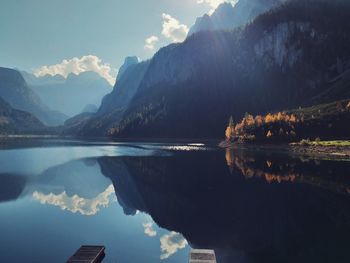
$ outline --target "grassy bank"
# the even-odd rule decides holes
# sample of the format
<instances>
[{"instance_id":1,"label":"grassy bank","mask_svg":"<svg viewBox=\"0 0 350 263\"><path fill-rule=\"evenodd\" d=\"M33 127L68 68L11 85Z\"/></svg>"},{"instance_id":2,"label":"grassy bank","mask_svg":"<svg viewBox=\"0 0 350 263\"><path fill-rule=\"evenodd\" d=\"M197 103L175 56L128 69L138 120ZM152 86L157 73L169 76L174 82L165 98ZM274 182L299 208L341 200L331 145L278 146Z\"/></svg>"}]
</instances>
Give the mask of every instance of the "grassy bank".
<instances>
[{"instance_id":1,"label":"grassy bank","mask_svg":"<svg viewBox=\"0 0 350 263\"><path fill-rule=\"evenodd\" d=\"M319 140L314 141L306 140L302 140L302 141L295 143L291 143L292 147L293 145L306 146L311 146L330 147L350 147L350 141L348 140L340 140L322 141L317 141Z\"/></svg>"}]
</instances>

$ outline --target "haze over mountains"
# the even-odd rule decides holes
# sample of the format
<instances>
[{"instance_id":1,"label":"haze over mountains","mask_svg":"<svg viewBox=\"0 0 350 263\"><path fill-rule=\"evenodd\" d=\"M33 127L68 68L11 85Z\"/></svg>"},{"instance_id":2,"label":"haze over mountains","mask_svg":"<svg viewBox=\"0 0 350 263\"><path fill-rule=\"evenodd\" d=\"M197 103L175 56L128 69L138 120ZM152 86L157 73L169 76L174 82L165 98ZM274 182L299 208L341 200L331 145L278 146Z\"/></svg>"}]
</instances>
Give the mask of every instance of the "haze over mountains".
<instances>
[{"instance_id":1,"label":"haze over mountains","mask_svg":"<svg viewBox=\"0 0 350 263\"><path fill-rule=\"evenodd\" d=\"M37 117L40 121L49 126L53 126L62 124L67 118L64 114L51 110L27 84L23 77L18 71L11 69L4 68L0 68L0 97L10 105L14 108L19 110L26 111L32 114Z\"/></svg>"},{"instance_id":2,"label":"haze over mountains","mask_svg":"<svg viewBox=\"0 0 350 263\"><path fill-rule=\"evenodd\" d=\"M45 126L62 126L69 116L74 116L84 112L92 113L96 112L101 103L102 98L111 91L111 86L106 80L94 72L83 72L78 75L72 74L68 75L67 79L60 75L53 76L47 75L39 77L29 73L12 69L4 68L0 68L0 97L4 111L2 111L1 117L9 121L2 121L2 132L6 132L16 131L16 133L24 131L23 127L30 127L26 123L30 123L32 129L37 122L39 131ZM23 125L17 120L20 115ZM18 124L18 129L14 129L14 124Z\"/></svg>"},{"instance_id":3,"label":"haze over mountains","mask_svg":"<svg viewBox=\"0 0 350 263\"><path fill-rule=\"evenodd\" d=\"M72 117L81 113L85 110L87 105L93 105L97 108L100 106L102 98L112 90L110 85L106 80L96 73L91 71L83 72L78 75L71 73L65 78L60 75L50 76L52 75L46 75L42 77L36 77L35 75L24 72L21 72L29 85L47 105L49 105L51 109L62 112L66 115Z\"/></svg>"}]
</instances>

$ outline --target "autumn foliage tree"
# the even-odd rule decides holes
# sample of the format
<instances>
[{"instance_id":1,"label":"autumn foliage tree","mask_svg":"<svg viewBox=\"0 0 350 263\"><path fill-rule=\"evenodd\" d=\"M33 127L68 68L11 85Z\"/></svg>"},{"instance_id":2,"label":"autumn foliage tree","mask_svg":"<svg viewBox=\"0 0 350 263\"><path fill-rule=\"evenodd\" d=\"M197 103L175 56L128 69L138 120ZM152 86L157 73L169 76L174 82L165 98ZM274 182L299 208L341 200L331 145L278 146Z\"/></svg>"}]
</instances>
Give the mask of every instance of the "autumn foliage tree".
<instances>
[{"instance_id":1,"label":"autumn foliage tree","mask_svg":"<svg viewBox=\"0 0 350 263\"><path fill-rule=\"evenodd\" d=\"M316 137L331 139L348 138L350 129L350 100L343 100L330 103L321 104L308 107L295 109L288 112L283 111L254 116L250 114L246 113L242 119L232 129L232 122L227 131L227 137L231 139L234 135L234 139L243 142L284 142L282 143L297 141L307 138L315 139Z\"/></svg>"},{"instance_id":2,"label":"autumn foliage tree","mask_svg":"<svg viewBox=\"0 0 350 263\"><path fill-rule=\"evenodd\" d=\"M229 125L226 130L226 138L231 138L232 134L238 137L243 141L260 139L261 140L272 140L283 139L287 140L295 136L295 124L299 122L298 118L293 114L288 114L285 112L279 112L277 113L269 113L264 116L260 115L255 116L255 117L250 114L246 113L243 119L236 125L232 132L232 125Z\"/></svg>"},{"instance_id":3,"label":"autumn foliage tree","mask_svg":"<svg viewBox=\"0 0 350 263\"><path fill-rule=\"evenodd\" d=\"M232 116L231 116L229 120L228 126L227 127L225 133L226 140L229 140L227 141L231 140L234 134L234 130L235 128Z\"/></svg>"}]
</instances>

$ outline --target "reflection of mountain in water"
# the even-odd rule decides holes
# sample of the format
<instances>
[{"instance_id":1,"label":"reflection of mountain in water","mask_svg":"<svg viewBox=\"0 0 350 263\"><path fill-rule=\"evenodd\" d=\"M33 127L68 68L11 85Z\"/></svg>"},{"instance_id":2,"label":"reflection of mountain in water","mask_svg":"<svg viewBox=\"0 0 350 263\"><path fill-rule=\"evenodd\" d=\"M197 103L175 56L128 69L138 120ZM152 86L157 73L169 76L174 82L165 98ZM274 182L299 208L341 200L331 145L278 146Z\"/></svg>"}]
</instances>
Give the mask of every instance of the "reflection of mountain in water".
<instances>
[{"instance_id":1,"label":"reflection of mountain in water","mask_svg":"<svg viewBox=\"0 0 350 263\"><path fill-rule=\"evenodd\" d=\"M25 186L26 182L26 178L22 176L18 175L6 174L0 174L0 203L15 200L19 197L23 190Z\"/></svg>"},{"instance_id":2,"label":"reflection of mountain in water","mask_svg":"<svg viewBox=\"0 0 350 263\"><path fill-rule=\"evenodd\" d=\"M47 195L51 193L55 195L58 195L64 192L70 197L77 195L86 199L93 199L105 190L110 184L110 180L104 178L101 173L100 167L94 158L83 159L66 162L66 163L48 168L44 172L34 177L28 182L26 191L30 193L37 191Z\"/></svg>"},{"instance_id":3,"label":"reflection of mountain in water","mask_svg":"<svg viewBox=\"0 0 350 263\"><path fill-rule=\"evenodd\" d=\"M72 161L59 165L50 167L40 174L30 176L26 175L0 174L0 202L11 201L24 196L32 196L35 200L39 201L43 204L55 205L64 210L90 215L95 214L101 206L107 206L109 198L114 193L114 189L111 185L110 180L102 176L100 167L95 159L81 159Z\"/></svg>"},{"instance_id":4,"label":"reflection of mountain in water","mask_svg":"<svg viewBox=\"0 0 350 263\"><path fill-rule=\"evenodd\" d=\"M108 204L108 199L112 196L115 188L117 198L127 215L134 215L138 210L148 213L159 226L181 234L186 238L175 244L180 248L185 246L187 241L194 247L203 248L215 248L220 263L233 262L344 262L347 257L350 238L350 200L346 191L349 187L349 179L344 172L350 170L350 163L344 162L322 161L317 162L264 154L244 152L200 151L176 151L171 155L140 157L105 157L79 160L52 167L35 176L12 175L0 174L0 202L13 200L21 196L30 196L44 204L54 205L72 212L91 215L97 213L98 209ZM176 234L162 239L163 243L179 241ZM169 251L163 251L165 259ZM110 186L110 178L114 187Z\"/></svg>"},{"instance_id":5,"label":"reflection of mountain in water","mask_svg":"<svg viewBox=\"0 0 350 263\"><path fill-rule=\"evenodd\" d=\"M273 183L263 180L247 180L236 166L232 168L232 172L241 176L233 176L227 168L223 152L212 152L180 153L170 157L143 157L103 158L99 159L103 173L113 181L119 200L127 212L139 210L148 213L161 227L181 233L193 247L216 248L220 262L289 262L339 262L346 259L350 233L350 206L349 197L313 184L300 184L290 183L297 179L291 177L284 183ZM316 172L315 177L322 173L319 167L332 169L330 163L319 166L309 163L307 168ZM294 168L298 171L300 163L296 162ZM275 159L271 156L272 168L275 164ZM255 157L260 159L267 163L262 157ZM282 182L281 178L275 180Z\"/></svg>"},{"instance_id":6,"label":"reflection of mountain in water","mask_svg":"<svg viewBox=\"0 0 350 263\"><path fill-rule=\"evenodd\" d=\"M119 203L122 207L126 215L135 215L137 210L146 211L142 197L139 192L134 182L134 179L130 175L125 163L119 158L101 158L99 161L101 168L102 173L111 179L113 183L116 190L116 195Z\"/></svg>"}]
</instances>

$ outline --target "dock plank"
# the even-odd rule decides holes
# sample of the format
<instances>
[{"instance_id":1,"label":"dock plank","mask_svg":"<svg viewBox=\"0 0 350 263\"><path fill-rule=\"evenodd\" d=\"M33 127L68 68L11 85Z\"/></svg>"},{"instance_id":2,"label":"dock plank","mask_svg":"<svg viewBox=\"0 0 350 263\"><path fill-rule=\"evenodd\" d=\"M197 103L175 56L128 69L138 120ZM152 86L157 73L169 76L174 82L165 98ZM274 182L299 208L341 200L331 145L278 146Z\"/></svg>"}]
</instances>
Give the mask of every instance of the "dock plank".
<instances>
[{"instance_id":1,"label":"dock plank","mask_svg":"<svg viewBox=\"0 0 350 263\"><path fill-rule=\"evenodd\" d=\"M215 254L214 250L202 249L191 249L189 263L217 263Z\"/></svg>"},{"instance_id":2,"label":"dock plank","mask_svg":"<svg viewBox=\"0 0 350 263\"><path fill-rule=\"evenodd\" d=\"M68 263L101 263L105 256L105 247L103 246L81 246L75 253L67 262Z\"/></svg>"}]
</instances>

